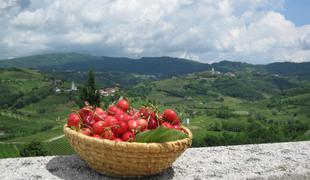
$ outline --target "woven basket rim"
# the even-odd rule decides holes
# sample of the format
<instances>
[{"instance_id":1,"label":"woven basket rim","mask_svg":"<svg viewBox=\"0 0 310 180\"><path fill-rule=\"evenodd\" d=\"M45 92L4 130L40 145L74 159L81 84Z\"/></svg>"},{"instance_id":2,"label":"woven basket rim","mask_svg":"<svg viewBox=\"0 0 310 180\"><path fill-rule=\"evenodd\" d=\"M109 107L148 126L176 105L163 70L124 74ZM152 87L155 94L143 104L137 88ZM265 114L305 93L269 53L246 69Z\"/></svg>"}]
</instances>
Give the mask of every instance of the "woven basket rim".
<instances>
[{"instance_id":1,"label":"woven basket rim","mask_svg":"<svg viewBox=\"0 0 310 180\"><path fill-rule=\"evenodd\" d=\"M109 146L115 146L118 144L122 146L132 147L137 146L141 147L142 148L147 148L151 146L157 146L173 144L180 143L186 143L193 140L193 136L192 132L186 127L182 126L180 127L187 133L188 137L180 140L174 141L165 142L161 143L149 143L131 142L118 142L106 139L101 139L92 137L84 134L72 129L65 124L64 127L64 131L65 135L68 134L72 135L70 136L75 136L83 139L83 140L101 143L105 144Z\"/></svg>"}]
</instances>

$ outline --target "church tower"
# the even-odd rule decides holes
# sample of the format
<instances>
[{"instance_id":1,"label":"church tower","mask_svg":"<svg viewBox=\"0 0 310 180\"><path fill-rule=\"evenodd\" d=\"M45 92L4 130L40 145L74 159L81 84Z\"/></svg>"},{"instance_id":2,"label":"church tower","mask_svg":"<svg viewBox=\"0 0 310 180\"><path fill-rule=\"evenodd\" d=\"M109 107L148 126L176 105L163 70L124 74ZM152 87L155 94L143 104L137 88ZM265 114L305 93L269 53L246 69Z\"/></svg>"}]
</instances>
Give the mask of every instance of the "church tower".
<instances>
[{"instance_id":1,"label":"church tower","mask_svg":"<svg viewBox=\"0 0 310 180\"><path fill-rule=\"evenodd\" d=\"M74 81L72 81L71 90L72 91L77 91L77 87L75 85Z\"/></svg>"}]
</instances>

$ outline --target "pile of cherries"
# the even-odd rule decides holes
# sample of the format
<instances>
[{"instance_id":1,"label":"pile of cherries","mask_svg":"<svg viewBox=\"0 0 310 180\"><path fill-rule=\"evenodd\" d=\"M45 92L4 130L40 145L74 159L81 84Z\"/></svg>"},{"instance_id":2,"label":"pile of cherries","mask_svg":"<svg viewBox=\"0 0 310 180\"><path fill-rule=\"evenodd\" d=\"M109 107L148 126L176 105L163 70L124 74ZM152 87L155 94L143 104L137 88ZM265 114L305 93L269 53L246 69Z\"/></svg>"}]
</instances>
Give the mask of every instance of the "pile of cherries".
<instances>
[{"instance_id":1,"label":"pile of cherries","mask_svg":"<svg viewBox=\"0 0 310 180\"><path fill-rule=\"evenodd\" d=\"M106 111L98 107L94 107L87 105L81 109L76 113L71 113L68 118L67 126L73 128L86 135L91 136L95 138L113 140L119 142L134 142L136 134L145 131L155 129L161 126L168 128L173 128L182 131L180 127L181 123L180 119L175 111L170 109L166 109L161 113L157 111L155 107L142 107L138 110L130 107L129 101L125 98L121 98L115 105L110 105Z\"/></svg>"}]
</instances>

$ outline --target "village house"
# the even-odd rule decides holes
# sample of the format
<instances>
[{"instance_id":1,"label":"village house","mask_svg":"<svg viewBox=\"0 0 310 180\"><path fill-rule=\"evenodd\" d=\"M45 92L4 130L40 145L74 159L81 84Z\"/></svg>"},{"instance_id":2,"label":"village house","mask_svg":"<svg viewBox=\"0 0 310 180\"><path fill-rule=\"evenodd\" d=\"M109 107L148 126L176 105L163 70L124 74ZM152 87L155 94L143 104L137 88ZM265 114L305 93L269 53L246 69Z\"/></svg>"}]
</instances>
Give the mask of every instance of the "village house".
<instances>
[{"instance_id":1,"label":"village house","mask_svg":"<svg viewBox=\"0 0 310 180\"><path fill-rule=\"evenodd\" d=\"M120 89L117 87L109 87L111 88L107 88L101 89L99 90L99 94L102 96L106 96L104 97L109 96L114 96L114 94Z\"/></svg>"}]
</instances>

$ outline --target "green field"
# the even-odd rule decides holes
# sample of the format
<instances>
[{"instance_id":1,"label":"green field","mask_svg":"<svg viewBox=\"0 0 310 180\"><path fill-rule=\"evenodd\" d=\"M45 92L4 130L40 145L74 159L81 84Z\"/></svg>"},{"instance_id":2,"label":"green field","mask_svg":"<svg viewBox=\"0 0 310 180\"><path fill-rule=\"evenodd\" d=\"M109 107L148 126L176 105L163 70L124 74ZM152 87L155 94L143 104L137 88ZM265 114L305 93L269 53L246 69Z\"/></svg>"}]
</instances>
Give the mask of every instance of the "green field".
<instances>
[{"instance_id":1,"label":"green field","mask_svg":"<svg viewBox=\"0 0 310 180\"><path fill-rule=\"evenodd\" d=\"M155 81L148 85L144 83L139 84L126 91L130 95L143 96L158 104L163 107L169 107L175 109L182 114L182 118L190 118L190 123L189 127L193 132L195 138L192 146L206 146L236 144L276 142L281 141L310 140L310 137L307 132L310 128L310 116L309 112L310 104L310 87L307 80L299 80L289 77L276 77L265 74L258 75L245 72L240 72L239 76L233 78L220 75L215 76L207 72L201 72L163 80Z\"/></svg>"},{"instance_id":2,"label":"green field","mask_svg":"<svg viewBox=\"0 0 310 180\"><path fill-rule=\"evenodd\" d=\"M1 158L5 158L18 157L19 155L19 149L23 146L19 144L0 144L0 156Z\"/></svg>"},{"instance_id":3,"label":"green field","mask_svg":"<svg viewBox=\"0 0 310 180\"><path fill-rule=\"evenodd\" d=\"M48 154L53 155L64 153L65 154L69 154L73 152L68 143L64 138L58 139L51 141L50 140L56 137L63 135L63 125L65 124L68 113L77 109L77 107L73 100L76 95L71 93L61 94L55 94L52 90L57 86L64 88L70 88L70 82L61 82L57 84L54 83L52 78L47 75L35 70L13 68L6 70L0 70L0 108L0 158L16 157L19 156L19 150L23 148L26 144L34 140L42 142L44 146L47 150Z\"/></svg>"},{"instance_id":4,"label":"green field","mask_svg":"<svg viewBox=\"0 0 310 180\"><path fill-rule=\"evenodd\" d=\"M47 152L47 155L65 155L74 154L74 151L70 145L68 141L68 140L63 137L63 138L57 140L52 142L44 142L42 143L44 148ZM5 144L0 144L0 157L3 158L19 157L20 156L19 152L25 145L24 143L22 144L7 143Z\"/></svg>"},{"instance_id":5,"label":"green field","mask_svg":"<svg viewBox=\"0 0 310 180\"><path fill-rule=\"evenodd\" d=\"M115 97L103 97L102 102L111 103L120 95L128 97L134 107L140 107L149 103L157 105L161 111L166 108L170 108L176 110L183 120L189 118L191 122L188 126L194 134L193 146L198 147L237 144L260 143L306 140L310 140L310 83L308 79L292 77L278 77L268 74L257 74L246 71L240 71L237 77L230 77L223 75L213 75L208 72L202 72L178 76L164 79L160 78L155 81L135 83L127 86ZM50 75L34 70L13 68L13 69L0 69L0 158L19 157L19 151L33 140L41 142L48 155L70 154L74 153L68 142L63 136L63 127L69 113L78 109L76 102L77 92L56 94L53 90L56 86L66 89L70 87L70 82L64 81L57 81Z\"/></svg>"},{"instance_id":6,"label":"green field","mask_svg":"<svg viewBox=\"0 0 310 180\"><path fill-rule=\"evenodd\" d=\"M52 142L47 143L43 143L44 146L48 152L48 155L63 155L74 154L74 151L70 145L67 139L63 137L63 138L57 140Z\"/></svg>"}]
</instances>

